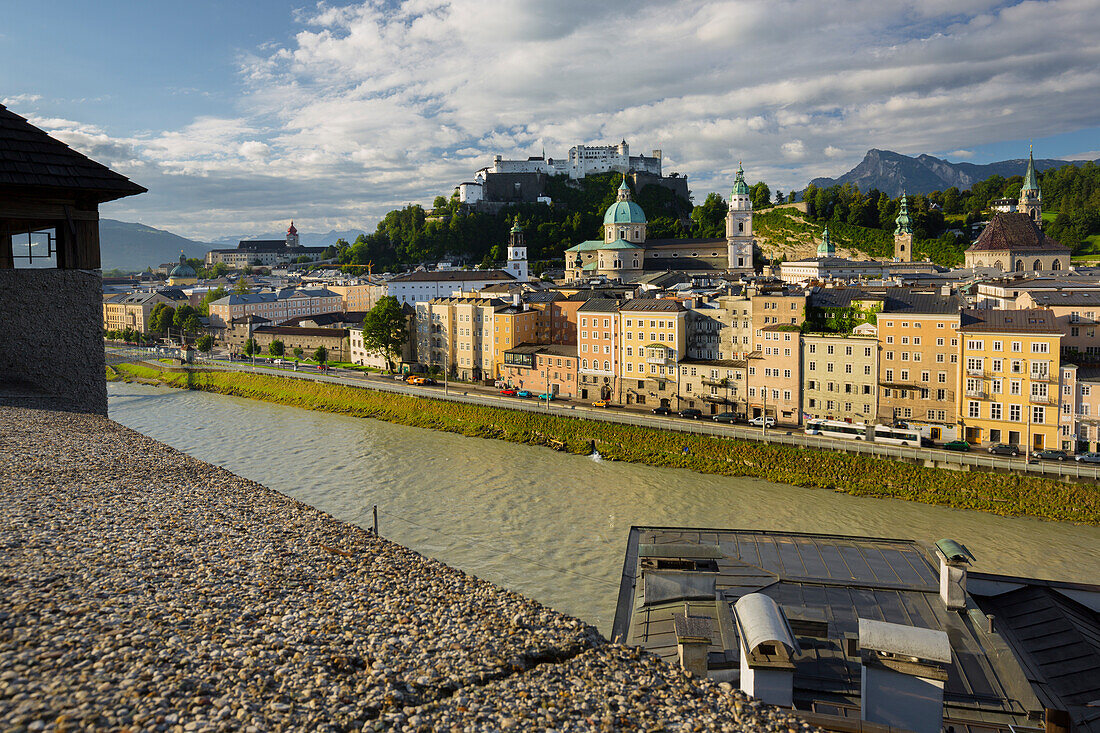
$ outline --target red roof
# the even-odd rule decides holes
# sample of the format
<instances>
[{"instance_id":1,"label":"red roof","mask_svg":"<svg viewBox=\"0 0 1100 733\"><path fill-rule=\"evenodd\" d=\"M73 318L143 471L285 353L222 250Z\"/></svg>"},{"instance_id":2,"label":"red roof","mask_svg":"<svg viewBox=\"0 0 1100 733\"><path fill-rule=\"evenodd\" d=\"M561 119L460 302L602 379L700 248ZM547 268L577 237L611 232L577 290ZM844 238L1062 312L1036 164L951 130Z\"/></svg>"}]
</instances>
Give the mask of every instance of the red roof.
<instances>
[{"instance_id":1,"label":"red roof","mask_svg":"<svg viewBox=\"0 0 1100 733\"><path fill-rule=\"evenodd\" d=\"M292 221L288 229L288 234L292 235L297 233L297 231L294 225L293 221Z\"/></svg>"}]
</instances>

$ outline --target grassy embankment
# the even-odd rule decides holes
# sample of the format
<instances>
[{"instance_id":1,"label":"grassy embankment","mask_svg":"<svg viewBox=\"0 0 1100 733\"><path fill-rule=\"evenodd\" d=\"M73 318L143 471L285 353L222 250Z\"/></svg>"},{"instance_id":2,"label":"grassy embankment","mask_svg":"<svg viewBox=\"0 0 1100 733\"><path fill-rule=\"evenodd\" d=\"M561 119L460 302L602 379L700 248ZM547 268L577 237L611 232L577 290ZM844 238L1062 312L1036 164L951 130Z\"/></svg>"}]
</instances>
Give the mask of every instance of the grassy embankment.
<instances>
[{"instance_id":1,"label":"grassy embankment","mask_svg":"<svg viewBox=\"0 0 1100 733\"><path fill-rule=\"evenodd\" d=\"M684 434L664 430L408 396L353 387L266 375L223 372L171 372L129 363L108 368L108 378L142 381L262 400L287 405L458 433L468 436L506 440L523 444L555 446L576 454L587 454L593 441L604 458L732 476L748 476L807 487L828 489L860 496L891 497L1013 516L1027 516L1100 525L1100 487L1090 484L1074 484L1025 475L933 469L897 461L710 436Z\"/></svg>"}]
</instances>

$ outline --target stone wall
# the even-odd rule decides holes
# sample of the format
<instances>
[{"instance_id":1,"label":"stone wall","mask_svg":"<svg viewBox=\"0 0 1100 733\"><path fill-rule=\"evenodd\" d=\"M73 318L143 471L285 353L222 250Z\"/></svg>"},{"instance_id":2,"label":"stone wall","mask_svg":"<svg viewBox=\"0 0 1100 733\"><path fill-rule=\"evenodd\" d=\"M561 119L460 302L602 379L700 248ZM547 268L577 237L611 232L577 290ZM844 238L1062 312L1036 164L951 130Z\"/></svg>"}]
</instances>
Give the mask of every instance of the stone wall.
<instances>
[{"instance_id":1,"label":"stone wall","mask_svg":"<svg viewBox=\"0 0 1100 733\"><path fill-rule=\"evenodd\" d=\"M101 281L99 274L87 270L29 269L0 269L0 382L26 382L47 393L63 395L74 410L103 414L107 413L107 403L102 332Z\"/></svg>"}]
</instances>

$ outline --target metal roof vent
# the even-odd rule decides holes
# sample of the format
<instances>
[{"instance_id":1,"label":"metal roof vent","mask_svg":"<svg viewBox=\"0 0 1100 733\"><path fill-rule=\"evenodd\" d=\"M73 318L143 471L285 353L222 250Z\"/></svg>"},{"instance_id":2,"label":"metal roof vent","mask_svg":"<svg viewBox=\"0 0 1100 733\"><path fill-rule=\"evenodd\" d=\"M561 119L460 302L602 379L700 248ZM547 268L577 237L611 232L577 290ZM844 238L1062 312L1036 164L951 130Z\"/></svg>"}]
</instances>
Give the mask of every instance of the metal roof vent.
<instances>
[{"instance_id":1,"label":"metal roof vent","mask_svg":"<svg viewBox=\"0 0 1100 733\"><path fill-rule=\"evenodd\" d=\"M677 640L677 649L682 669L700 677L706 677L708 672L708 649L712 642L712 627L710 618L691 615L687 604L685 603L684 614L674 614L674 628Z\"/></svg>"},{"instance_id":2,"label":"metal roof vent","mask_svg":"<svg viewBox=\"0 0 1100 733\"><path fill-rule=\"evenodd\" d=\"M975 559L971 552L963 545L951 539L941 539L936 544L936 555L940 561L940 596L948 610L961 610L966 608L966 589L967 565Z\"/></svg>"},{"instance_id":3,"label":"metal roof vent","mask_svg":"<svg viewBox=\"0 0 1100 733\"><path fill-rule=\"evenodd\" d=\"M952 657L950 641L947 632L859 618L859 642L862 665L861 681L862 695L861 720L923 733L939 733L943 728L943 691Z\"/></svg>"},{"instance_id":4,"label":"metal roof vent","mask_svg":"<svg viewBox=\"0 0 1100 733\"><path fill-rule=\"evenodd\" d=\"M772 598L760 593L751 593L740 598L735 605L735 618L739 637L740 659L740 687L747 694L773 705L793 707L793 679L795 667L791 654L802 652L783 612Z\"/></svg>"}]
</instances>

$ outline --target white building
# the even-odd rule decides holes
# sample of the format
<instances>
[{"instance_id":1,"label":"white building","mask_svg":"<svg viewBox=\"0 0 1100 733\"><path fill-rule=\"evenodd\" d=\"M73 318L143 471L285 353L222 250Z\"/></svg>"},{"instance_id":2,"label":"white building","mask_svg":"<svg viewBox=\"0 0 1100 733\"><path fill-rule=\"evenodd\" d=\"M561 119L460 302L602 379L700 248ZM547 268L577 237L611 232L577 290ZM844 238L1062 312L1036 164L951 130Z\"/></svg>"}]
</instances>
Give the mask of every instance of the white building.
<instances>
[{"instance_id":1,"label":"white building","mask_svg":"<svg viewBox=\"0 0 1100 733\"><path fill-rule=\"evenodd\" d=\"M624 173L642 171L661 177L662 150L653 150L650 155L631 156L625 139L617 145L596 146L576 145L569 149L568 157L564 159L547 158L543 155L522 160L504 160L501 155L496 155L492 165L477 171L474 182L467 182L459 185L460 200L472 203L476 198L461 199L465 196L474 197L481 193L472 187L483 182L487 173L543 173L549 175L566 175L573 179L580 179L593 174L612 172Z\"/></svg>"},{"instance_id":2,"label":"white building","mask_svg":"<svg viewBox=\"0 0 1100 733\"><path fill-rule=\"evenodd\" d=\"M210 304L209 311L211 328L225 328L233 320L251 315L259 316L276 325L293 318L341 311L343 307L342 295L323 288L303 289L289 288L277 291L228 295Z\"/></svg>"},{"instance_id":3,"label":"white building","mask_svg":"<svg viewBox=\"0 0 1100 733\"><path fill-rule=\"evenodd\" d=\"M447 298L469 294L493 284L516 282L516 277L511 273L498 270L480 271L450 270L448 271L416 271L395 276L387 282L387 294L394 297L402 304L414 304L439 298Z\"/></svg>"}]
</instances>

